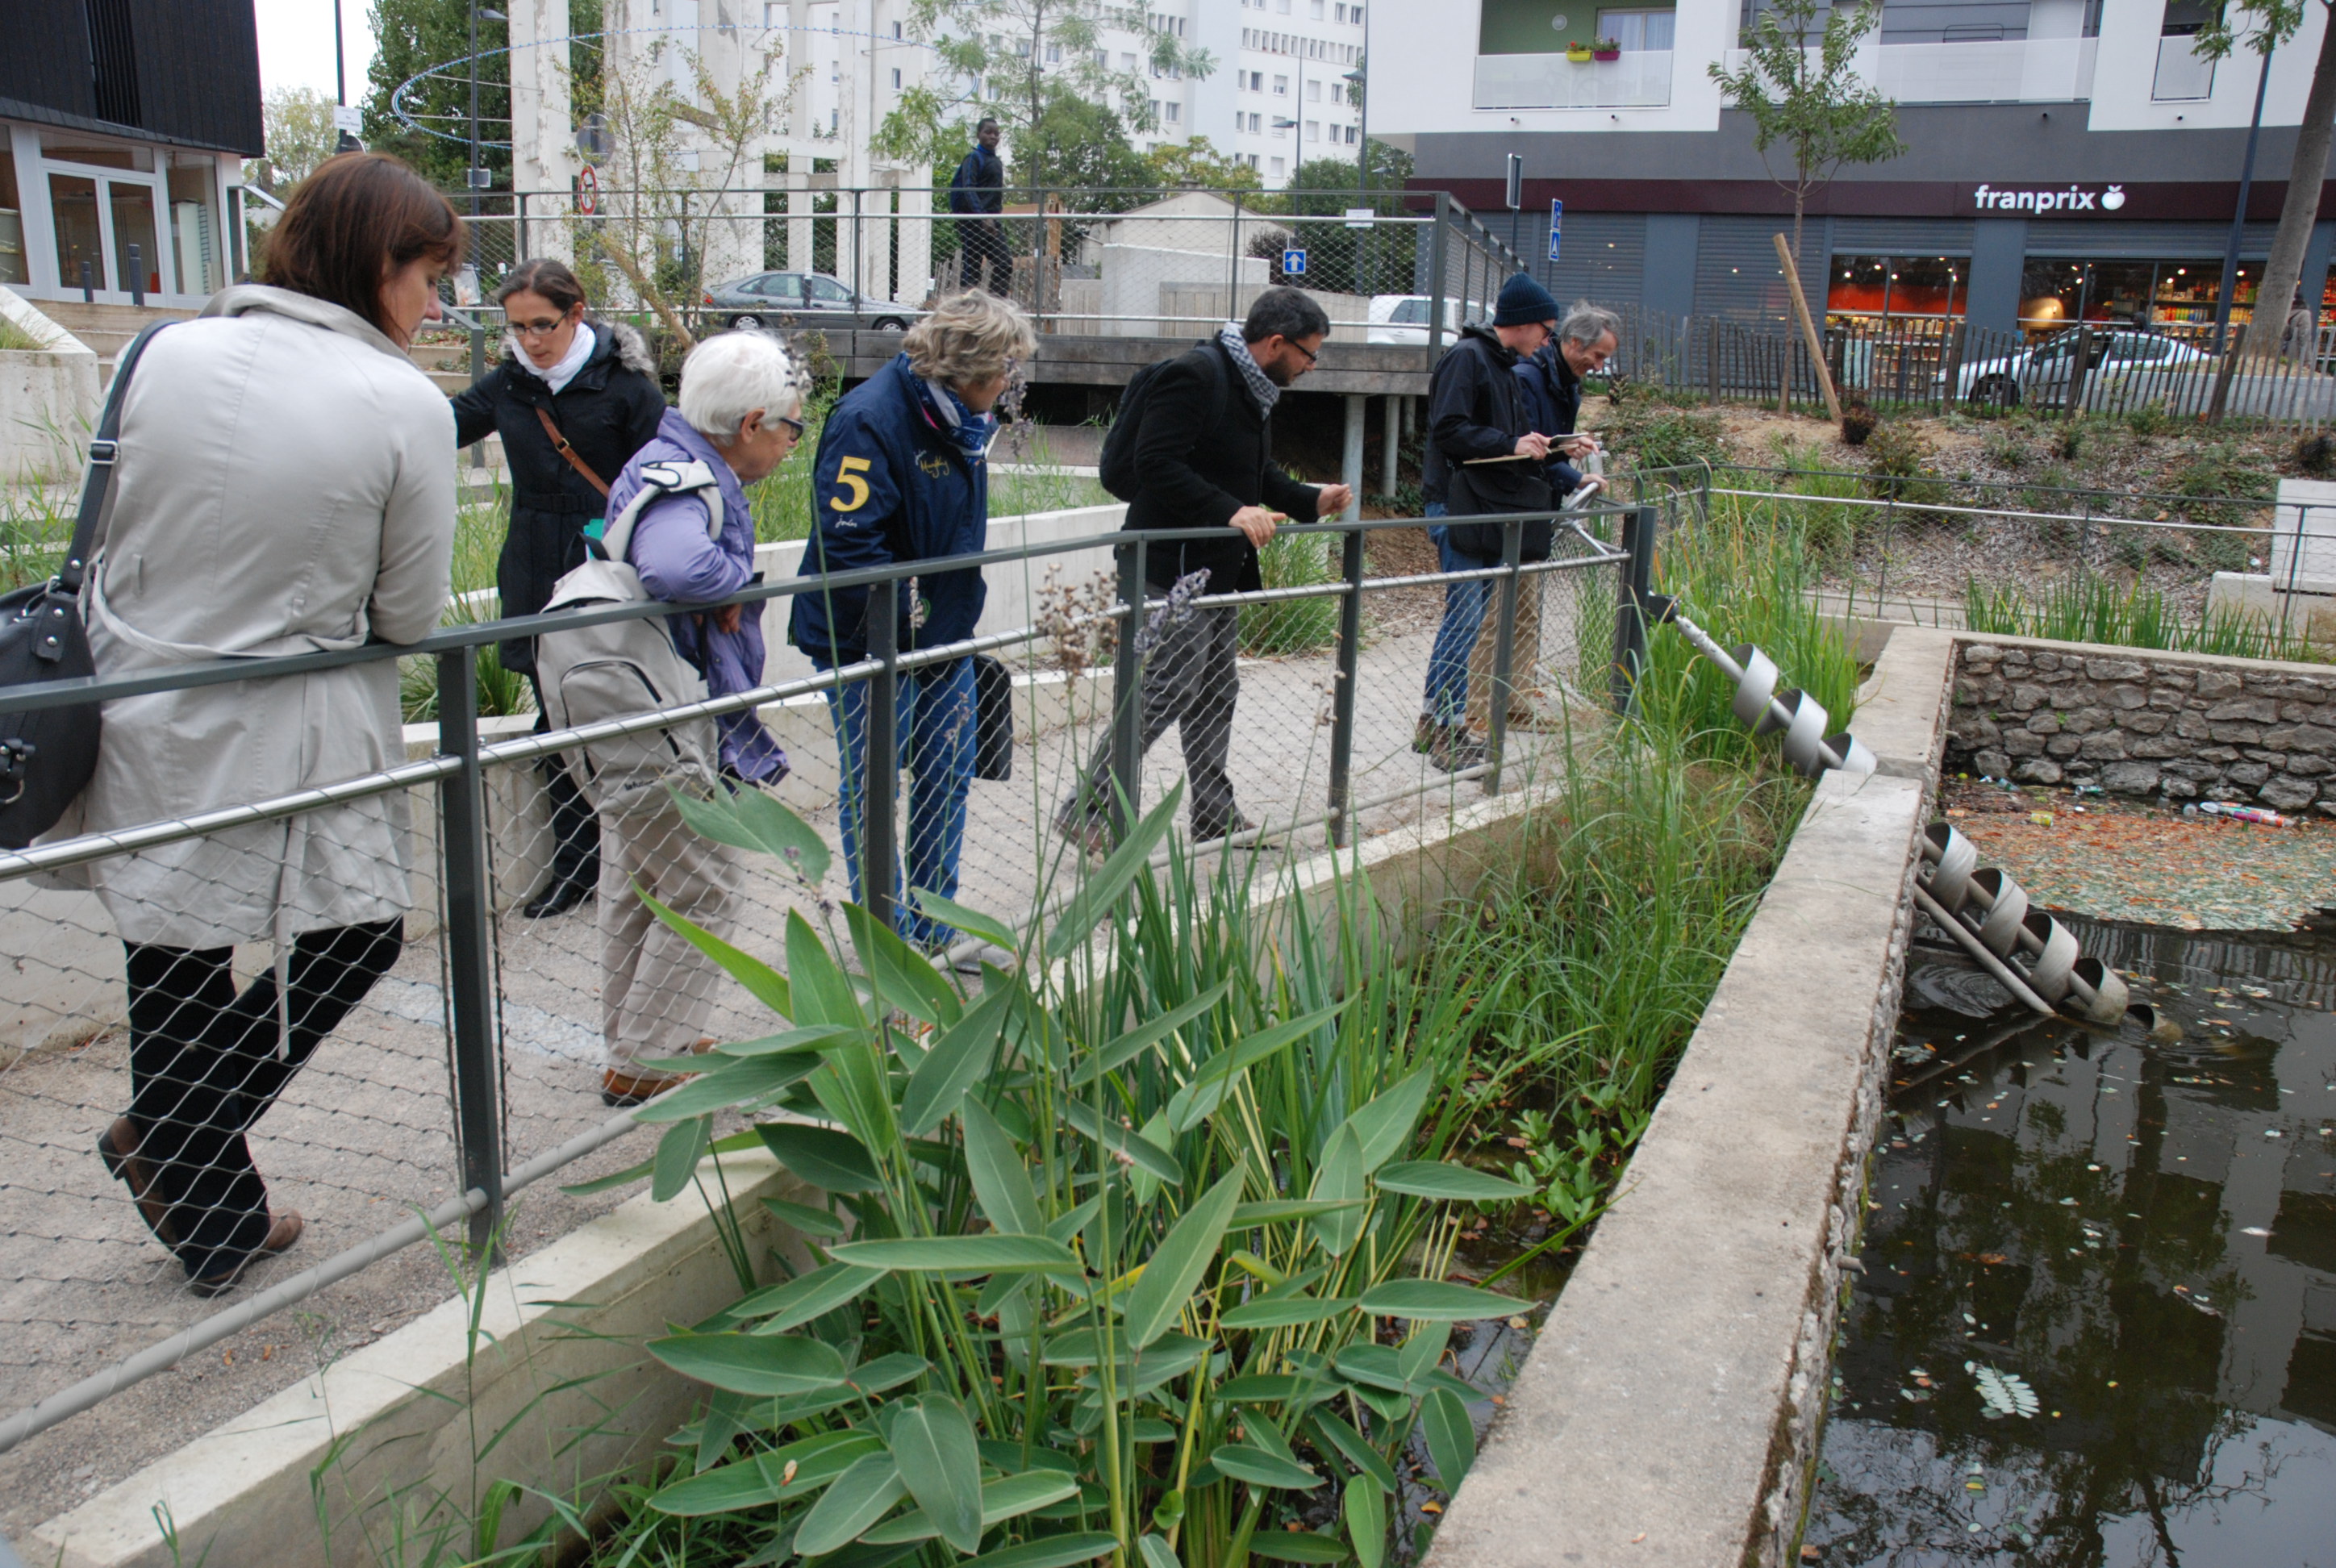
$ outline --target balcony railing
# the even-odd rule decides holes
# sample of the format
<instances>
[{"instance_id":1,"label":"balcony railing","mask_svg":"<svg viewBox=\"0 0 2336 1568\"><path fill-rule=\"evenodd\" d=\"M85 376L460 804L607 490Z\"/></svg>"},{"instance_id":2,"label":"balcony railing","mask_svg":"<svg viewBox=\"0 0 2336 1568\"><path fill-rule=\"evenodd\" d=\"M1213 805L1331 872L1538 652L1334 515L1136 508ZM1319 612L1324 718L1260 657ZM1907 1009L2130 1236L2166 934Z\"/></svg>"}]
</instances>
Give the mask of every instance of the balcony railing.
<instances>
[{"instance_id":1,"label":"balcony railing","mask_svg":"<svg viewBox=\"0 0 2336 1568\"><path fill-rule=\"evenodd\" d=\"M2173 34L2160 39L2152 99L2160 102L2204 100L2212 96L2215 62L2194 53L2195 36Z\"/></svg>"},{"instance_id":2,"label":"balcony railing","mask_svg":"<svg viewBox=\"0 0 2336 1568\"><path fill-rule=\"evenodd\" d=\"M1886 44L1879 47L1878 86L1883 93L1901 102L2068 102L2090 99L2098 39L2058 38L2054 39Z\"/></svg>"},{"instance_id":3,"label":"balcony railing","mask_svg":"<svg viewBox=\"0 0 2336 1568\"><path fill-rule=\"evenodd\" d=\"M1599 109L1669 106L1670 101L1672 51L1626 51L1615 61L1573 62L1563 54L1480 55L1476 63L1474 101L1475 109Z\"/></svg>"}]
</instances>

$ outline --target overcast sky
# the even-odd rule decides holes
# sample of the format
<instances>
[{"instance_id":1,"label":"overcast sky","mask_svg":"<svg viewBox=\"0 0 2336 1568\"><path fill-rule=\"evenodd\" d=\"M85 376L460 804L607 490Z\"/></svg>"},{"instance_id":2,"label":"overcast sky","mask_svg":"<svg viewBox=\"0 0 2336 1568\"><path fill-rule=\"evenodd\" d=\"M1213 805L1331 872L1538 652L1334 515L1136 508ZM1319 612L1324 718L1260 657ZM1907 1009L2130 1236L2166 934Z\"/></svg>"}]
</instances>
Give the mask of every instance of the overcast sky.
<instances>
[{"instance_id":1,"label":"overcast sky","mask_svg":"<svg viewBox=\"0 0 2336 1568\"><path fill-rule=\"evenodd\" d=\"M294 87L311 87L330 97L336 91L334 6L340 5L346 54L347 87L351 102L361 102L366 91L366 75L375 50L367 0L254 0L263 90Z\"/></svg>"}]
</instances>

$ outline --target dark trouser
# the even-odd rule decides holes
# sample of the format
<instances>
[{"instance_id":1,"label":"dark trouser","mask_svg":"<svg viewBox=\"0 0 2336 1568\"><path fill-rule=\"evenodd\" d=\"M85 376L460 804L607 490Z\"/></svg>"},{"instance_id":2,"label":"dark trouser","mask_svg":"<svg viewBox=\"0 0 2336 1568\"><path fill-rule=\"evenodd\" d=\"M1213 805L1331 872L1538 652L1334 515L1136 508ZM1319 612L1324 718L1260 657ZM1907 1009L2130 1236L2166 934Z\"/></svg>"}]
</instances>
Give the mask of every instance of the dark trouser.
<instances>
[{"instance_id":1,"label":"dark trouser","mask_svg":"<svg viewBox=\"0 0 2336 1568\"><path fill-rule=\"evenodd\" d=\"M599 832L597 815L582 795L561 756L554 755L542 758L540 769L548 799L553 849L551 868L544 891L550 893L569 883L589 889L597 885L599 867ZM550 726L540 683L530 672L530 681L536 685L538 716L534 733L546 733Z\"/></svg>"},{"instance_id":2,"label":"dark trouser","mask_svg":"<svg viewBox=\"0 0 2336 1568\"><path fill-rule=\"evenodd\" d=\"M1196 842L1223 836L1235 815L1234 789L1225 769L1239 687L1237 669L1239 606L1193 609L1183 622L1169 621L1147 653L1143 666L1142 747L1146 752L1171 723L1178 725L1187 775L1191 830ZM1100 740L1084 780L1058 813L1058 823L1067 826L1081 815L1098 815L1112 803L1120 785L1112 768L1112 737L1107 732Z\"/></svg>"},{"instance_id":3,"label":"dark trouser","mask_svg":"<svg viewBox=\"0 0 2336 1568\"><path fill-rule=\"evenodd\" d=\"M1013 260L1001 224L996 219L977 219L959 224L961 252L960 287L967 289L981 288L986 266L988 292L1004 297L1011 293Z\"/></svg>"},{"instance_id":4,"label":"dark trouser","mask_svg":"<svg viewBox=\"0 0 2336 1568\"><path fill-rule=\"evenodd\" d=\"M140 1134L139 1154L153 1168L157 1195L167 1203L173 1249L190 1276L224 1273L265 1242L270 1224L266 1186L253 1164L244 1136L322 1041L394 964L403 945L403 920L394 920L312 931L297 939L287 960L289 1044L279 1060L277 982L272 967L238 995L234 989L231 947L200 949L126 942L133 1097L128 1114Z\"/></svg>"}]
</instances>

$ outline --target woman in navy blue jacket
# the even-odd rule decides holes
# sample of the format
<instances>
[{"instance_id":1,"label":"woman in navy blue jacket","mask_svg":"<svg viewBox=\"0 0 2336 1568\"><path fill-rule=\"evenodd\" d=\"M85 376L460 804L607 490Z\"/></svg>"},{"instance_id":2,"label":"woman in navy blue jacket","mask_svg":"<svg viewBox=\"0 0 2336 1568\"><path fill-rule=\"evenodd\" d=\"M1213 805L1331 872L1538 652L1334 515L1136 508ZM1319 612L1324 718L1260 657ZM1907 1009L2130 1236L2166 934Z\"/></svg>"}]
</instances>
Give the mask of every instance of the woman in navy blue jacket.
<instances>
[{"instance_id":1,"label":"woman in navy blue jacket","mask_svg":"<svg viewBox=\"0 0 2336 1568\"><path fill-rule=\"evenodd\" d=\"M987 538L987 447L1012 365L1035 353L1036 336L1020 308L993 296L966 292L942 300L904 338L902 354L845 397L827 415L814 462L813 527L800 568L805 578L979 552ZM906 856L909 887L955 897L975 742L975 682L971 657L960 657L905 674L899 705L900 755L913 766ZM897 585L894 626L901 651L948 645L972 637L987 591L978 567L921 571ZM789 638L824 671L866 657L869 588L819 585L796 594ZM867 684L860 680L828 693L838 732L843 845L855 900L864 901L861 837L866 794ZM950 940L953 929L900 903L900 868L892 872L897 926L904 938L931 949Z\"/></svg>"}]
</instances>

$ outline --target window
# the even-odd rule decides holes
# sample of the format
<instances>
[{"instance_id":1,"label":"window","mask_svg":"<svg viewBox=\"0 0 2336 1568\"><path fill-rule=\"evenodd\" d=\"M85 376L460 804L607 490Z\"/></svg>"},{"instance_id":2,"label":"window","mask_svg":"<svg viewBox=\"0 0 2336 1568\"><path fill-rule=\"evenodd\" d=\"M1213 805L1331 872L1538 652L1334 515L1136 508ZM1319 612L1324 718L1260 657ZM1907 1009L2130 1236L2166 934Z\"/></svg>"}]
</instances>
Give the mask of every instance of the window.
<instances>
[{"instance_id":1,"label":"window","mask_svg":"<svg viewBox=\"0 0 2336 1568\"><path fill-rule=\"evenodd\" d=\"M1122 53L1120 56L1120 68L1123 73L1133 73L1136 69L1137 63L1136 57L1133 53Z\"/></svg>"},{"instance_id":2,"label":"window","mask_svg":"<svg viewBox=\"0 0 2336 1568\"><path fill-rule=\"evenodd\" d=\"M1285 120L1277 119L1270 122L1270 135L1276 139L1287 139L1287 133L1292 122Z\"/></svg>"},{"instance_id":3,"label":"window","mask_svg":"<svg viewBox=\"0 0 2336 1568\"><path fill-rule=\"evenodd\" d=\"M1333 104L1344 102L1343 93L1344 83L1334 82L1329 84L1329 100Z\"/></svg>"},{"instance_id":4,"label":"window","mask_svg":"<svg viewBox=\"0 0 2336 1568\"><path fill-rule=\"evenodd\" d=\"M904 38L903 24L900 21L894 21L891 25L891 35L896 41Z\"/></svg>"},{"instance_id":5,"label":"window","mask_svg":"<svg viewBox=\"0 0 2336 1568\"><path fill-rule=\"evenodd\" d=\"M1334 19L1337 23L1343 24L1347 21L1347 12L1348 8L1343 0L1338 0L1334 8Z\"/></svg>"},{"instance_id":6,"label":"window","mask_svg":"<svg viewBox=\"0 0 2336 1568\"><path fill-rule=\"evenodd\" d=\"M1049 43L1046 49L1046 59L1048 63L1058 64L1062 62L1062 45L1058 43Z\"/></svg>"},{"instance_id":7,"label":"window","mask_svg":"<svg viewBox=\"0 0 2336 1568\"><path fill-rule=\"evenodd\" d=\"M1306 84L1306 96L1308 102L1322 102L1322 83L1318 79L1309 81Z\"/></svg>"},{"instance_id":8,"label":"window","mask_svg":"<svg viewBox=\"0 0 2336 1568\"><path fill-rule=\"evenodd\" d=\"M30 281L28 261L21 219L21 207L8 129L0 124L0 284L28 285Z\"/></svg>"},{"instance_id":9,"label":"window","mask_svg":"<svg viewBox=\"0 0 2336 1568\"><path fill-rule=\"evenodd\" d=\"M1322 20L1325 14L1325 0L1309 0L1309 15L1312 20Z\"/></svg>"},{"instance_id":10,"label":"window","mask_svg":"<svg viewBox=\"0 0 2336 1568\"><path fill-rule=\"evenodd\" d=\"M1171 101L1164 105L1164 119L1168 124L1181 124L1181 103Z\"/></svg>"},{"instance_id":11,"label":"window","mask_svg":"<svg viewBox=\"0 0 2336 1568\"><path fill-rule=\"evenodd\" d=\"M1352 146L1358 144L1358 128L1353 125L1345 127L1344 141L1347 145Z\"/></svg>"},{"instance_id":12,"label":"window","mask_svg":"<svg viewBox=\"0 0 2336 1568\"><path fill-rule=\"evenodd\" d=\"M1287 96L1289 93L1290 77L1278 74L1273 77L1273 94L1280 96Z\"/></svg>"},{"instance_id":13,"label":"window","mask_svg":"<svg viewBox=\"0 0 2336 1568\"><path fill-rule=\"evenodd\" d=\"M1251 133L1254 134L1260 133L1262 127L1262 118L1260 114L1254 112L1248 114L1248 129ZM1254 159L1251 165L1254 166Z\"/></svg>"},{"instance_id":14,"label":"window","mask_svg":"<svg viewBox=\"0 0 2336 1568\"><path fill-rule=\"evenodd\" d=\"M1155 123L1164 118L1163 112L1163 105L1161 101L1157 99L1151 99L1148 103L1149 112L1152 119Z\"/></svg>"},{"instance_id":15,"label":"window","mask_svg":"<svg viewBox=\"0 0 2336 1568\"><path fill-rule=\"evenodd\" d=\"M1249 74L1249 84L1251 91L1260 93L1264 92L1264 77L1262 72L1251 71Z\"/></svg>"},{"instance_id":16,"label":"window","mask_svg":"<svg viewBox=\"0 0 2336 1568\"><path fill-rule=\"evenodd\" d=\"M1598 36L1615 39L1625 52L1669 51L1674 47L1676 12L1669 9L1657 10L1600 10L1597 14Z\"/></svg>"},{"instance_id":17,"label":"window","mask_svg":"<svg viewBox=\"0 0 2336 1568\"><path fill-rule=\"evenodd\" d=\"M1093 60L1096 68L1102 70L1107 70L1109 66L1109 54L1107 50L1099 49L1093 52Z\"/></svg>"},{"instance_id":18,"label":"window","mask_svg":"<svg viewBox=\"0 0 2336 1568\"><path fill-rule=\"evenodd\" d=\"M1290 14L1291 8L1291 0L1276 0L1276 9L1279 14L1285 15Z\"/></svg>"},{"instance_id":19,"label":"window","mask_svg":"<svg viewBox=\"0 0 2336 1568\"><path fill-rule=\"evenodd\" d=\"M1321 122L1310 120L1305 122L1305 140L1309 142L1319 142L1321 139Z\"/></svg>"},{"instance_id":20,"label":"window","mask_svg":"<svg viewBox=\"0 0 2336 1568\"><path fill-rule=\"evenodd\" d=\"M831 307L849 306L852 302L851 292L835 280L822 277L813 276L807 279L812 304L815 307Z\"/></svg>"},{"instance_id":21,"label":"window","mask_svg":"<svg viewBox=\"0 0 2336 1568\"><path fill-rule=\"evenodd\" d=\"M897 92L902 88L902 73L900 68L895 67L891 72L892 88Z\"/></svg>"},{"instance_id":22,"label":"window","mask_svg":"<svg viewBox=\"0 0 2336 1568\"><path fill-rule=\"evenodd\" d=\"M1270 176L1278 180L1285 177L1286 161L1283 158L1275 157L1270 160Z\"/></svg>"},{"instance_id":23,"label":"window","mask_svg":"<svg viewBox=\"0 0 2336 1568\"><path fill-rule=\"evenodd\" d=\"M1923 257L1836 256L1833 259L1825 307L1829 314L1898 317L1953 317L1964 313L1970 263L1962 258Z\"/></svg>"},{"instance_id":24,"label":"window","mask_svg":"<svg viewBox=\"0 0 2336 1568\"><path fill-rule=\"evenodd\" d=\"M1365 12L1365 7L1361 5L1350 5L1348 18L1352 24L1360 25L1364 24Z\"/></svg>"}]
</instances>

